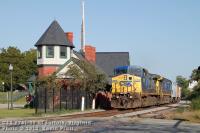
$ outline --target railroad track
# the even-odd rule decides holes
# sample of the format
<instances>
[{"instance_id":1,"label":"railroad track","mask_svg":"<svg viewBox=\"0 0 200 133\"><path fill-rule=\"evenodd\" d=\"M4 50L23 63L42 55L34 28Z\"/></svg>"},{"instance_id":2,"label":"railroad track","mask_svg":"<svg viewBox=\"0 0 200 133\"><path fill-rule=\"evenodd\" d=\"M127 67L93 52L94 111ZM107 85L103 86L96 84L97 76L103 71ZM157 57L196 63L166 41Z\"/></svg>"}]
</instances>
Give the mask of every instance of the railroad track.
<instances>
[{"instance_id":1,"label":"railroad track","mask_svg":"<svg viewBox=\"0 0 200 133\"><path fill-rule=\"evenodd\" d=\"M92 117L126 117L137 116L154 112L162 111L165 110L179 106L177 103L177 105L173 104L168 104L166 105L162 105L158 107L158 106L149 107L141 108L132 109L124 110L119 110L115 109L103 111L95 112L82 113L78 114L74 114L59 116L52 116L36 118L36 117L31 118L27 118L24 120L44 121L44 120L48 121L65 120L69 120L81 118ZM174 105L176 106L173 106Z\"/></svg>"},{"instance_id":2,"label":"railroad track","mask_svg":"<svg viewBox=\"0 0 200 133\"><path fill-rule=\"evenodd\" d=\"M90 117L107 117L115 115L129 113L133 111L134 110L121 110L113 109L115 110L111 110L96 112L92 112L88 113L78 114L63 116L53 117L47 118L49 120L53 120L60 119L58 120L69 119L79 118Z\"/></svg>"},{"instance_id":3,"label":"railroad track","mask_svg":"<svg viewBox=\"0 0 200 133\"><path fill-rule=\"evenodd\" d=\"M49 117L43 118L43 119L51 121L56 120L66 120L70 119L70 120L78 118L93 117L122 117L137 116L150 113L162 111L167 110L174 108L175 108L180 105L178 104L168 104L166 105L162 105L158 107L158 106L149 107L133 109L123 110L119 110L115 109L111 110L96 112L92 112L80 114L76 114L63 116Z\"/></svg>"},{"instance_id":4,"label":"railroad track","mask_svg":"<svg viewBox=\"0 0 200 133\"><path fill-rule=\"evenodd\" d=\"M113 117L129 117L140 116L148 114L156 113L161 112L166 110L170 111L168 110L172 110L178 107L179 106L181 105L179 104L166 104L168 105L164 105L157 107L152 107L148 108L135 111L129 113L123 114L114 115Z\"/></svg>"}]
</instances>

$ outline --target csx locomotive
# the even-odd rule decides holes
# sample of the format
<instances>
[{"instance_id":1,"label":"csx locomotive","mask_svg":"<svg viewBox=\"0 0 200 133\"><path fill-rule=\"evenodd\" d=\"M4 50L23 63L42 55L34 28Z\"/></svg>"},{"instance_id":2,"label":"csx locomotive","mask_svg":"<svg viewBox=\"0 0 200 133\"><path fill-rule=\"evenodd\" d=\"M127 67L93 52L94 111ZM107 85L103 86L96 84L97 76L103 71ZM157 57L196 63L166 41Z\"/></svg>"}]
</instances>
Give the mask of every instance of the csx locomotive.
<instances>
[{"instance_id":1,"label":"csx locomotive","mask_svg":"<svg viewBox=\"0 0 200 133\"><path fill-rule=\"evenodd\" d=\"M176 102L180 100L180 88L178 87L172 87L172 81L159 75L149 73L147 69L137 66L119 66L114 69L114 76L112 79L112 93L111 106L114 108L119 108L123 109L134 108L142 107L151 106L169 103L172 102Z\"/></svg>"}]
</instances>

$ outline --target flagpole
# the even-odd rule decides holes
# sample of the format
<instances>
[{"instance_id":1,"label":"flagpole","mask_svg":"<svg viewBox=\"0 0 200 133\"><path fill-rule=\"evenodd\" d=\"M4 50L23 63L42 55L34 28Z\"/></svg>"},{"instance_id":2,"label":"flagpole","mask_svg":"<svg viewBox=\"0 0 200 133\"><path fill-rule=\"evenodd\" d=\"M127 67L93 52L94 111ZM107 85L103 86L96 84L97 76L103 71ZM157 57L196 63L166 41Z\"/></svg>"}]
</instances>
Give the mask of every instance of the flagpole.
<instances>
[{"instance_id":1,"label":"flagpole","mask_svg":"<svg viewBox=\"0 0 200 133\"><path fill-rule=\"evenodd\" d=\"M81 49L84 53L85 41L85 5L84 0L82 0L82 19L81 32Z\"/></svg>"}]
</instances>

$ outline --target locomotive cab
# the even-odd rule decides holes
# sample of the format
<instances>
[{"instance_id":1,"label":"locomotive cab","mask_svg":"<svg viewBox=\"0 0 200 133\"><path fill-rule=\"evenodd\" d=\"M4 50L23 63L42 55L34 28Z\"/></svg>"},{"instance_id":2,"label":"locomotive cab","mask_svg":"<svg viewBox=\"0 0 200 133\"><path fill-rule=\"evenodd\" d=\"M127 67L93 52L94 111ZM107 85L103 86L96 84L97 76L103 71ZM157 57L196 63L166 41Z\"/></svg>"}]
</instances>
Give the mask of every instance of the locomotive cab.
<instances>
[{"instance_id":1,"label":"locomotive cab","mask_svg":"<svg viewBox=\"0 0 200 133\"><path fill-rule=\"evenodd\" d=\"M127 108L131 105L128 105L128 103L131 99L132 100L136 98L139 99L142 89L141 82L142 70L137 67L123 66L122 66L114 69L114 76L112 79L112 101L111 103L112 107L119 108Z\"/></svg>"}]
</instances>

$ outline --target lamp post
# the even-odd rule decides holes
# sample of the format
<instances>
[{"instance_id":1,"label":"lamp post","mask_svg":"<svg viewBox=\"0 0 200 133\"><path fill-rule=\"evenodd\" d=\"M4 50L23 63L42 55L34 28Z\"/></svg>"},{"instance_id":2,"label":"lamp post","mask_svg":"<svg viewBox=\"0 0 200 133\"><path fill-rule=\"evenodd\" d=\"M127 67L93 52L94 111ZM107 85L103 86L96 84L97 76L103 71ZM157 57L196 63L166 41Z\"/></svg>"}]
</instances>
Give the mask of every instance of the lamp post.
<instances>
[{"instance_id":1,"label":"lamp post","mask_svg":"<svg viewBox=\"0 0 200 133\"><path fill-rule=\"evenodd\" d=\"M13 91L12 78L12 74L13 68L12 64L9 65L9 69L11 76L11 105L10 109L13 109Z\"/></svg>"},{"instance_id":2,"label":"lamp post","mask_svg":"<svg viewBox=\"0 0 200 133\"><path fill-rule=\"evenodd\" d=\"M3 91L4 93L4 82L2 82Z\"/></svg>"}]
</instances>

